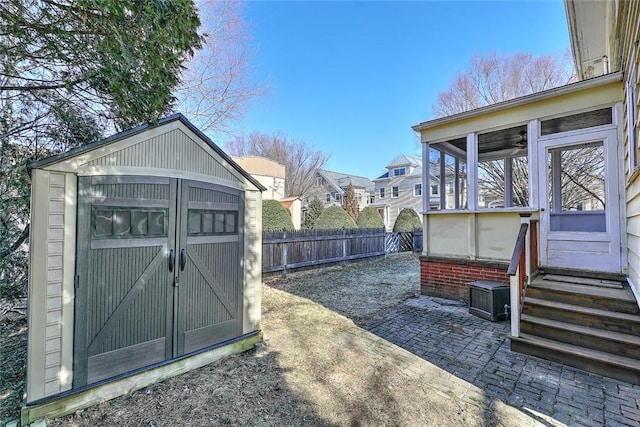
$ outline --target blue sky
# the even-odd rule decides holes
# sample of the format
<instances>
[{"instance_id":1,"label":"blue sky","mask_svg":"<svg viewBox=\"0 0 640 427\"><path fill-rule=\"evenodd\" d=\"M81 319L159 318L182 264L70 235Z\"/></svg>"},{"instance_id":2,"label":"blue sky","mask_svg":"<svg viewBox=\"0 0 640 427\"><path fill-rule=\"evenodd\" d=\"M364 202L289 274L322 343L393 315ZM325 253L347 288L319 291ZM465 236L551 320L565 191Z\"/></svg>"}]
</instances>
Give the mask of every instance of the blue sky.
<instances>
[{"instance_id":1,"label":"blue sky","mask_svg":"<svg viewBox=\"0 0 640 427\"><path fill-rule=\"evenodd\" d=\"M249 22L254 54L253 79L271 82L267 95L253 102L241 125L245 132L258 131L266 134L280 129L293 138L303 139L316 148L332 154L326 169L374 178L381 174L390 160L401 153L419 155L419 140L410 127L433 117L431 107L440 91L446 88L454 75L467 67L473 54L530 52L534 54L561 53L570 45L563 2L559 1L386 2L370 1L344 2L335 1L291 2L252 1L247 4L246 18Z\"/></svg>"}]
</instances>

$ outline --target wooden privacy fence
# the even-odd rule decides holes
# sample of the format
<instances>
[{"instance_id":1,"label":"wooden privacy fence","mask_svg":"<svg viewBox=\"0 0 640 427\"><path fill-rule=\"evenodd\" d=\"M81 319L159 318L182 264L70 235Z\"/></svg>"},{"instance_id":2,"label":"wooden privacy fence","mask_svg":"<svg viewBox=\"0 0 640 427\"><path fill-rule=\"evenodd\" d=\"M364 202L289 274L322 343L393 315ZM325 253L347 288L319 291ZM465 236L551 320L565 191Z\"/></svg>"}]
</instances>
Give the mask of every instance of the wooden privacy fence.
<instances>
[{"instance_id":1,"label":"wooden privacy fence","mask_svg":"<svg viewBox=\"0 0 640 427\"><path fill-rule=\"evenodd\" d=\"M263 233L262 269L264 273L295 269L356 259L385 255L385 233L383 229L342 229L338 230L310 230L288 231L272 231Z\"/></svg>"},{"instance_id":2,"label":"wooden privacy fence","mask_svg":"<svg viewBox=\"0 0 640 427\"><path fill-rule=\"evenodd\" d=\"M263 233L262 257L263 273L292 270L350 260L381 256L390 253L413 251L420 252L422 248L422 229L416 229L412 232L394 233L387 233L382 229L335 229L327 230L270 231Z\"/></svg>"}]
</instances>

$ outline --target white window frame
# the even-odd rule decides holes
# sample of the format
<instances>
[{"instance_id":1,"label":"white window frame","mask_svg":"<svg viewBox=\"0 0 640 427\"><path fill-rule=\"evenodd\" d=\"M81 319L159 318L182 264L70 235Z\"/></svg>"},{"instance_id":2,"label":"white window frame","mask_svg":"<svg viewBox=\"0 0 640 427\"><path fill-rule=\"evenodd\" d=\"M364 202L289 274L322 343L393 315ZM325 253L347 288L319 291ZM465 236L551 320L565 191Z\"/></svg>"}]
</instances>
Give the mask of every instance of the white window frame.
<instances>
[{"instance_id":1,"label":"white window frame","mask_svg":"<svg viewBox=\"0 0 640 427\"><path fill-rule=\"evenodd\" d=\"M414 197L417 197L422 195L422 184L420 183L418 184L414 184Z\"/></svg>"},{"instance_id":2,"label":"white window frame","mask_svg":"<svg viewBox=\"0 0 640 427\"><path fill-rule=\"evenodd\" d=\"M393 176L402 176L406 175L406 168L404 167L400 167L402 168L394 168L393 171Z\"/></svg>"},{"instance_id":3,"label":"white window frame","mask_svg":"<svg viewBox=\"0 0 640 427\"><path fill-rule=\"evenodd\" d=\"M392 191L391 198L398 198L399 196L399 187L397 186L392 186Z\"/></svg>"},{"instance_id":4,"label":"white window frame","mask_svg":"<svg viewBox=\"0 0 640 427\"><path fill-rule=\"evenodd\" d=\"M331 193L326 193L325 199L325 203L330 203L331 201Z\"/></svg>"},{"instance_id":5,"label":"white window frame","mask_svg":"<svg viewBox=\"0 0 640 427\"><path fill-rule=\"evenodd\" d=\"M432 196L436 196L439 195L439 185L430 185L430 193Z\"/></svg>"},{"instance_id":6,"label":"white window frame","mask_svg":"<svg viewBox=\"0 0 640 427\"><path fill-rule=\"evenodd\" d=\"M380 189L379 187L379 199L384 199L385 197L385 187L381 187Z\"/></svg>"}]
</instances>

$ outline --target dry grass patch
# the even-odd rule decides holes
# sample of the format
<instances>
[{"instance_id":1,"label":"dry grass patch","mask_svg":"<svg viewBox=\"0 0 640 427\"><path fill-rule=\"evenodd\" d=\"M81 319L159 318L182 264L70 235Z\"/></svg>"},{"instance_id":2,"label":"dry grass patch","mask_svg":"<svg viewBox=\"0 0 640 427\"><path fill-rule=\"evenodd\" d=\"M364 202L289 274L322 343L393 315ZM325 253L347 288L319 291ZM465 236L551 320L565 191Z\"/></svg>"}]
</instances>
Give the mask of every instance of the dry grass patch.
<instances>
[{"instance_id":1,"label":"dry grass patch","mask_svg":"<svg viewBox=\"0 0 640 427\"><path fill-rule=\"evenodd\" d=\"M401 253L378 259L356 262L323 269L295 273L285 276L266 279L265 283L274 288L307 298L351 319L359 324L377 320L388 309L401 303L408 298L418 295L420 291L419 262L418 255L411 253Z\"/></svg>"},{"instance_id":2,"label":"dry grass patch","mask_svg":"<svg viewBox=\"0 0 640 427\"><path fill-rule=\"evenodd\" d=\"M457 426L522 425L510 415L513 409L484 400L482 393L437 367L359 328L352 319L363 322L377 319L384 309L398 304L419 290L419 270L417 256L403 255L385 259L290 275L283 278L269 280L263 287L263 331L270 344L263 350L237 355L52 422L53 426L156 426L183 425L319 426L438 425Z\"/></svg>"}]
</instances>

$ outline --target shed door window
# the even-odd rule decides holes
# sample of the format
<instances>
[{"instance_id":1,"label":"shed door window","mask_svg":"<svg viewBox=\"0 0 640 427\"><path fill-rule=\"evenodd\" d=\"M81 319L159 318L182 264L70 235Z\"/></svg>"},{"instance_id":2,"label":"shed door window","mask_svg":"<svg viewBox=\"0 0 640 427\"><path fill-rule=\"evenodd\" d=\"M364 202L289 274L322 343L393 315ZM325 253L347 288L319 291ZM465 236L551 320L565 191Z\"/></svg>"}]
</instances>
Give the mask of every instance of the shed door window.
<instances>
[{"instance_id":1,"label":"shed door window","mask_svg":"<svg viewBox=\"0 0 640 427\"><path fill-rule=\"evenodd\" d=\"M92 239L123 239L157 237L167 237L167 225L168 209L149 209L94 206L92 210Z\"/></svg>"},{"instance_id":2,"label":"shed door window","mask_svg":"<svg viewBox=\"0 0 640 427\"><path fill-rule=\"evenodd\" d=\"M237 226L238 222L237 218L238 212L236 211L197 210L190 209L188 215L188 232L189 236L202 236L225 235L233 235L238 233Z\"/></svg>"}]
</instances>

